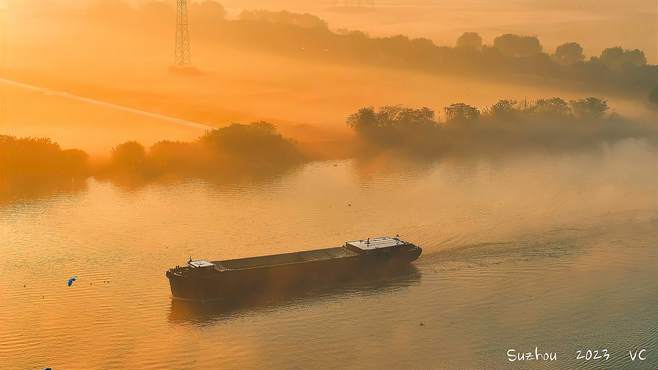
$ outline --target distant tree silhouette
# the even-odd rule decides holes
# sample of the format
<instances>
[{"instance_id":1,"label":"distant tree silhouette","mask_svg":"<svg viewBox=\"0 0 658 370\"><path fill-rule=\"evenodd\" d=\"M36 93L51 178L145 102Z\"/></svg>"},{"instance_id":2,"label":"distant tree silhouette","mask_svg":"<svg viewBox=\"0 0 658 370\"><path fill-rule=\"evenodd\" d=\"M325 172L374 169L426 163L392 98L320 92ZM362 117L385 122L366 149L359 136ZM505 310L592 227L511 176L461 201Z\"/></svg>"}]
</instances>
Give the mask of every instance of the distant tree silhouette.
<instances>
[{"instance_id":1,"label":"distant tree silhouette","mask_svg":"<svg viewBox=\"0 0 658 370\"><path fill-rule=\"evenodd\" d=\"M231 165L240 164L250 168L256 168L277 167L283 164L285 166L301 161L302 157L292 141L281 136L272 124L262 121L249 124L241 124L235 123L223 128L216 129L207 133L198 142L211 149L220 159L227 160Z\"/></svg>"},{"instance_id":2,"label":"distant tree silhouette","mask_svg":"<svg viewBox=\"0 0 658 370\"><path fill-rule=\"evenodd\" d=\"M76 149L62 150L59 145L46 138L18 138L11 136L0 135L0 201L4 198L3 192L21 192L25 190L43 187L48 187L54 184L70 184L73 180L86 178L89 172L88 157L86 153Z\"/></svg>"},{"instance_id":3,"label":"distant tree silhouette","mask_svg":"<svg viewBox=\"0 0 658 370\"><path fill-rule=\"evenodd\" d=\"M456 46L461 49L469 50L478 51L482 49L482 37L478 33L474 32L465 32L457 39Z\"/></svg>"},{"instance_id":4,"label":"distant tree silhouette","mask_svg":"<svg viewBox=\"0 0 658 370\"><path fill-rule=\"evenodd\" d=\"M355 130L359 131L380 125L378 121L377 114L372 106L368 107L361 108L355 113L349 116L347 120L347 124Z\"/></svg>"},{"instance_id":5,"label":"distant tree silhouette","mask_svg":"<svg viewBox=\"0 0 658 370\"><path fill-rule=\"evenodd\" d=\"M356 113L348 117L347 123L356 130L365 130L374 127L380 128L393 127L404 124L405 125L421 126L433 122L434 118L434 112L426 107L416 109L404 107L399 105L393 106L383 106L377 111L372 107L367 107L359 109Z\"/></svg>"},{"instance_id":6,"label":"distant tree silhouette","mask_svg":"<svg viewBox=\"0 0 658 370\"><path fill-rule=\"evenodd\" d=\"M605 100L592 97L567 102L558 96L525 103L521 107L515 100L501 100L484 110L483 114L475 107L462 103L453 104L447 107L445 124L435 121L433 110L426 108L411 108L400 106L386 106L377 110L371 107L363 108L348 118L347 122L364 142L382 150L397 149L415 156L432 156L449 154L468 155L476 153L524 150L540 148L579 149L596 144L630 138L658 138L658 129L653 126L625 119L617 114L608 114L609 108ZM468 122L468 124L449 124L452 122Z\"/></svg>"},{"instance_id":7,"label":"distant tree silhouette","mask_svg":"<svg viewBox=\"0 0 658 370\"><path fill-rule=\"evenodd\" d=\"M286 11L249 10L245 10L239 15L240 20L257 21L263 21L278 24L282 24L294 26L302 28L313 29L311 28L328 29L328 26L326 22L318 17L307 13L303 14L294 13Z\"/></svg>"},{"instance_id":8,"label":"distant tree silhouette","mask_svg":"<svg viewBox=\"0 0 658 370\"><path fill-rule=\"evenodd\" d=\"M322 63L357 63L377 66L400 68L438 74L467 75L477 78L495 79L505 83L526 81L542 84L544 78L565 87L579 86L612 93L646 97L658 83L658 65L649 65L642 50L625 50L620 47L606 49L598 56L583 61L581 46L575 43L561 44L551 56L543 52L538 37L507 34L496 37L492 46L482 45L480 36L473 32L464 33L457 41L457 47L440 46L427 39L412 39L403 35L388 37L372 37L361 31L331 30L324 20L309 14L299 14L283 11L245 10L238 19L222 18L225 13L214 0L201 3L190 1L190 15L194 25L194 34L209 45L219 45L249 49L311 61L315 59ZM168 29L175 14L175 1L96 0L90 3L87 13L75 11L76 17L93 16L95 22L113 22L127 32L139 32L143 28ZM50 8L47 14L70 2L40 1L39 12Z\"/></svg>"},{"instance_id":9,"label":"distant tree silhouette","mask_svg":"<svg viewBox=\"0 0 658 370\"><path fill-rule=\"evenodd\" d=\"M646 58L643 51L637 49L631 50L625 50L620 47L611 47L603 50L599 58L599 61L611 69L619 69L623 67L637 67L646 65Z\"/></svg>"},{"instance_id":10,"label":"distant tree silhouette","mask_svg":"<svg viewBox=\"0 0 658 370\"><path fill-rule=\"evenodd\" d=\"M630 51L626 51L626 56L628 59L629 63L637 67L639 67L647 65L647 57L645 56L643 51L639 49L634 49Z\"/></svg>"},{"instance_id":11,"label":"distant tree silhouette","mask_svg":"<svg viewBox=\"0 0 658 370\"><path fill-rule=\"evenodd\" d=\"M133 170L142 168L146 161L146 152L143 145L135 141L130 141L118 145L112 150L111 157L111 164L114 170Z\"/></svg>"},{"instance_id":12,"label":"distant tree silhouette","mask_svg":"<svg viewBox=\"0 0 658 370\"><path fill-rule=\"evenodd\" d=\"M603 50L599 58L602 63L608 67L614 69L618 68L624 64L624 52L623 48L619 47L613 47L611 48L607 48Z\"/></svg>"},{"instance_id":13,"label":"distant tree silhouette","mask_svg":"<svg viewBox=\"0 0 658 370\"><path fill-rule=\"evenodd\" d=\"M570 116L572 112L568 103L564 100L558 97L543 99L538 99L532 107L531 110L534 113L545 116L552 117L566 117Z\"/></svg>"},{"instance_id":14,"label":"distant tree silhouette","mask_svg":"<svg viewBox=\"0 0 658 370\"><path fill-rule=\"evenodd\" d=\"M366 138L368 142L380 145L394 146L413 141L417 142L431 138L427 133L432 131L436 123L434 119L434 113L431 109L424 107L415 109L397 105L395 106L385 106L376 111L373 107L368 107L362 108L348 117L347 124L351 127L362 137Z\"/></svg>"},{"instance_id":15,"label":"distant tree silhouette","mask_svg":"<svg viewBox=\"0 0 658 370\"><path fill-rule=\"evenodd\" d=\"M378 114L378 120L386 125L394 125L401 124L417 126L421 126L433 122L434 116L434 112L428 108L424 107L416 109L399 106L386 106L381 108Z\"/></svg>"},{"instance_id":16,"label":"distant tree silhouette","mask_svg":"<svg viewBox=\"0 0 658 370\"><path fill-rule=\"evenodd\" d=\"M531 36L523 36L512 34L505 34L494 38L494 47L504 55L514 57L529 57L538 54L542 52L542 47L537 37Z\"/></svg>"},{"instance_id":17,"label":"distant tree silhouette","mask_svg":"<svg viewBox=\"0 0 658 370\"><path fill-rule=\"evenodd\" d=\"M168 173L189 174L193 175L198 172L203 170L211 159L211 155L200 148L198 144L194 142L165 141L156 142L149 148L148 157L156 173Z\"/></svg>"},{"instance_id":18,"label":"distant tree silhouette","mask_svg":"<svg viewBox=\"0 0 658 370\"><path fill-rule=\"evenodd\" d=\"M647 60L645 55L643 51L638 49L634 49L632 50L625 50L625 55L627 62L633 66L640 67L638 66L643 66L647 64Z\"/></svg>"},{"instance_id":19,"label":"distant tree silhouette","mask_svg":"<svg viewBox=\"0 0 658 370\"><path fill-rule=\"evenodd\" d=\"M515 116L520 111L517 107L517 101L513 100L500 100L489 108L487 112L491 117L499 119L509 119Z\"/></svg>"},{"instance_id":20,"label":"distant tree silhouette","mask_svg":"<svg viewBox=\"0 0 658 370\"><path fill-rule=\"evenodd\" d=\"M103 165L95 175L101 178L128 184L138 184L165 176L187 176L212 179L239 177L255 177L271 175L301 163L306 159L298 149L294 142L281 136L272 124L264 122L255 122L250 124L234 124L207 132L196 141L188 142L161 141L154 144L146 151L142 145L133 141L120 144L113 149L109 162Z\"/></svg>"},{"instance_id":21,"label":"distant tree silhouette","mask_svg":"<svg viewBox=\"0 0 658 370\"><path fill-rule=\"evenodd\" d=\"M554 54L553 55L553 59L558 63L562 65L570 65L579 62L583 61L585 57L583 53L583 48L577 43L573 42L569 42L558 46Z\"/></svg>"},{"instance_id":22,"label":"distant tree silhouette","mask_svg":"<svg viewBox=\"0 0 658 370\"><path fill-rule=\"evenodd\" d=\"M478 108L462 103L456 103L444 108L445 113L447 122L468 122L476 120L480 117L480 112Z\"/></svg>"},{"instance_id":23,"label":"distant tree silhouette","mask_svg":"<svg viewBox=\"0 0 658 370\"><path fill-rule=\"evenodd\" d=\"M572 112L576 118L589 119L599 119L603 117L608 111L609 107L606 100L601 99L593 97L588 97L588 98L576 100L573 100L569 102Z\"/></svg>"}]
</instances>

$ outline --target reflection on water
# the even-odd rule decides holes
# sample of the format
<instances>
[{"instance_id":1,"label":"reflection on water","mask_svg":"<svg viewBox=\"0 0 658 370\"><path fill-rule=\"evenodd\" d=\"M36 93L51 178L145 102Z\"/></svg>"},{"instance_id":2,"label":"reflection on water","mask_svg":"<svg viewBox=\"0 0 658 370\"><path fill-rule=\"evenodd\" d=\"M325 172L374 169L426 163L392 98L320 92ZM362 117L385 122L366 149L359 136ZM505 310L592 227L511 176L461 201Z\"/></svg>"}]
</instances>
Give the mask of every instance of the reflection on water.
<instances>
[{"instance_id":1,"label":"reflection on water","mask_svg":"<svg viewBox=\"0 0 658 370\"><path fill-rule=\"evenodd\" d=\"M655 348L658 343L655 318L658 313L658 225L656 196L658 169L654 150L638 141L629 141L591 153L533 155L495 160L443 160L429 166L389 166L390 161L372 162L342 161L311 163L294 172L269 181L217 184L196 180L155 183L128 189L90 179L82 191L0 205L0 312L11 320L0 320L0 369L80 368L199 369L340 367L345 368L509 368L505 355L507 348L532 349L536 346L559 352L562 360L544 369L596 368L635 369L622 355L635 347ZM165 270L193 258L227 259L334 246L351 239L396 234L423 247L423 255L414 264L417 271L383 280L355 282L345 286L319 288L288 297L216 306L191 307L172 302ZM604 365L575 363L575 348L604 345L616 356ZM79 279L69 288L66 281L75 274Z\"/></svg>"},{"instance_id":2,"label":"reflection on water","mask_svg":"<svg viewBox=\"0 0 658 370\"><path fill-rule=\"evenodd\" d=\"M414 265L409 265L379 273L374 276L360 276L347 281L336 281L312 287L307 286L275 296L255 296L247 294L241 297L225 297L218 301L201 302L172 299L169 320L175 322L207 323L216 320L223 320L250 314L255 312L289 308L298 305L306 305L313 301L336 299L362 295L379 294L384 294L419 283L422 274Z\"/></svg>"},{"instance_id":3,"label":"reflection on water","mask_svg":"<svg viewBox=\"0 0 658 370\"><path fill-rule=\"evenodd\" d=\"M45 200L49 198L60 196L69 196L87 190L87 181L78 179L67 179L51 181L45 181L41 180L37 182L33 181L29 181L20 183L5 183L0 178L0 206L19 202Z\"/></svg>"}]
</instances>

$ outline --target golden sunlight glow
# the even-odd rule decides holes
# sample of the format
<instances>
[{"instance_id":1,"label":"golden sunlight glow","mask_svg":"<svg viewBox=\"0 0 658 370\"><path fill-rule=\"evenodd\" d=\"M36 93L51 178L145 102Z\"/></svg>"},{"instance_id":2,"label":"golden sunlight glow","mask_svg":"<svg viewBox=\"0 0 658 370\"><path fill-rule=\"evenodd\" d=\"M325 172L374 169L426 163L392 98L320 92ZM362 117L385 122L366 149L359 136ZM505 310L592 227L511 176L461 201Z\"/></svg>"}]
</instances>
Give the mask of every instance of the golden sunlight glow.
<instances>
[{"instance_id":1,"label":"golden sunlight glow","mask_svg":"<svg viewBox=\"0 0 658 370\"><path fill-rule=\"evenodd\" d=\"M0 0L0 369L443 368L509 368L502 346L552 344L566 362L572 343L608 347L620 355L611 362L616 368L633 365L620 358L630 349L656 343L658 232L656 214L658 118L657 13L655 0L205 0L181 2L174 0ZM421 259L398 277L370 272L368 257L397 268L400 248L417 247L392 238L378 251L353 250L345 241L397 234L425 249ZM367 277L338 286L314 286L336 266L334 257ZM221 301L186 306L172 281L199 296L218 295ZM342 246L309 254L258 258L246 265L224 260ZM243 291L257 294L261 305L238 305ZM296 295L284 294L285 282L312 288ZM600 364L594 361L553 366L567 369ZM263 294L252 286L263 283L279 289ZM311 278L294 273L300 265ZM196 264L191 259L222 262Z\"/></svg>"}]
</instances>

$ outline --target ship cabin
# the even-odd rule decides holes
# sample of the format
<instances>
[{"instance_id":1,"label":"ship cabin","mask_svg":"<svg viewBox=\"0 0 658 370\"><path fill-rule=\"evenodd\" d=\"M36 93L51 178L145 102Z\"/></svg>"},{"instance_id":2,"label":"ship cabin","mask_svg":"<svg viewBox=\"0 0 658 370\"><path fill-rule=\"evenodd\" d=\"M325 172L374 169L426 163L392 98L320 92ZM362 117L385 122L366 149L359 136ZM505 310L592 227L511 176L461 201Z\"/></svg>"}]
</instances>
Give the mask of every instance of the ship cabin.
<instances>
[{"instance_id":1,"label":"ship cabin","mask_svg":"<svg viewBox=\"0 0 658 370\"><path fill-rule=\"evenodd\" d=\"M375 251L389 251L401 246L410 245L410 244L401 240L397 237L388 237L383 237L371 238L360 240L349 241L345 243L345 247L349 249L362 254Z\"/></svg>"}]
</instances>

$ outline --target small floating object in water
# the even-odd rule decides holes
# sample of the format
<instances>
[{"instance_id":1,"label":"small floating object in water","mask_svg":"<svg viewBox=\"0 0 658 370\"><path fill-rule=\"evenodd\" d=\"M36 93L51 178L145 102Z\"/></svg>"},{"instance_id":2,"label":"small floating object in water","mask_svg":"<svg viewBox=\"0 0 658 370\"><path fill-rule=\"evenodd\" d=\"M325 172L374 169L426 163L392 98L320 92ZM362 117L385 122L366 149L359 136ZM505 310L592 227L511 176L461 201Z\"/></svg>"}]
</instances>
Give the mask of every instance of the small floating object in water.
<instances>
[{"instance_id":1,"label":"small floating object in water","mask_svg":"<svg viewBox=\"0 0 658 370\"><path fill-rule=\"evenodd\" d=\"M424 323L422 322L420 322L420 326L424 326Z\"/></svg>"},{"instance_id":2,"label":"small floating object in water","mask_svg":"<svg viewBox=\"0 0 658 370\"><path fill-rule=\"evenodd\" d=\"M77 280L77 276L74 276L69 279L68 278L67 284L69 287L72 286L73 282Z\"/></svg>"}]
</instances>

